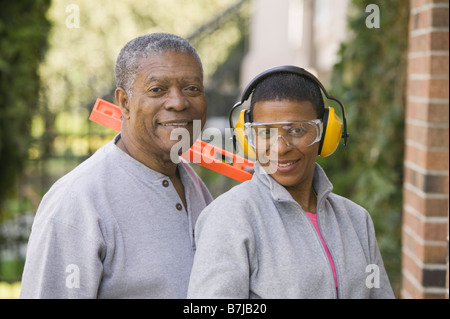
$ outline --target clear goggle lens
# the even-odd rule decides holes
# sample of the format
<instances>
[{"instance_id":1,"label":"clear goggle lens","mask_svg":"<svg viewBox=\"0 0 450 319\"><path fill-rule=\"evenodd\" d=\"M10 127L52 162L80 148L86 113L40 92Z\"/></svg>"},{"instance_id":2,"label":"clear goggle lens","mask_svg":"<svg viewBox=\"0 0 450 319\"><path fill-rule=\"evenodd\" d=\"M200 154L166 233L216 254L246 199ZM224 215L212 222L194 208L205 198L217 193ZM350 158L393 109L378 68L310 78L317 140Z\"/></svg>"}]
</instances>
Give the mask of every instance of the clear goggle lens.
<instances>
[{"instance_id":1,"label":"clear goggle lens","mask_svg":"<svg viewBox=\"0 0 450 319\"><path fill-rule=\"evenodd\" d=\"M276 145L280 139L283 139L287 146L293 146L297 148L308 147L320 141L322 135L323 125L321 120L317 119L318 120L305 121L289 122L245 123L245 132L247 143L256 149L267 149Z\"/></svg>"}]
</instances>

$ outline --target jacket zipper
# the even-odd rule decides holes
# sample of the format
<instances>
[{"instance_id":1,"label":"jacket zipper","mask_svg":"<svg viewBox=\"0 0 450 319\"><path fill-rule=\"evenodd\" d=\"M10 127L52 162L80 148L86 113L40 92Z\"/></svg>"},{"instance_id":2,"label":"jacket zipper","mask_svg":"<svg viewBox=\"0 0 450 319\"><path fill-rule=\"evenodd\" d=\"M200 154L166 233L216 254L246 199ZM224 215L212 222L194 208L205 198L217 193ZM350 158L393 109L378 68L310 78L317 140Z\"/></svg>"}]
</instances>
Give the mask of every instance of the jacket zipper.
<instances>
[{"instance_id":1,"label":"jacket zipper","mask_svg":"<svg viewBox=\"0 0 450 319\"><path fill-rule=\"evenodd\" d=\"M332 259L335 266L336 276L336 283L337 287L335 287L335 293L336 299L339 299L339 290L340 292L339 284L339 280L338 271L336 266L336 262L335 264L332 252L329 248L324 237L323 238L322 230L321 230L318 216L319 210L319 204L318 202L316 214L317 214L317 222L319 230L322 235L323 240L330 253ZM332 278L334 284L334 277L330 262L326 253L325 246L324 248L320 239L320 237L315 228L314 225L312 225L313 229L316 234L316 238L319 240L320 247L321 245L326 258L329 265L329 268ZM300 209L311 224L313 223L312 222L306 214L306 213L303 209L297 202L285 201L286 202L290 202L299 207ZM279 198L277 201L280 202Z\"/></svg>"},{"instance_id":2,"label":"jacket zipper","mask_svg":"<svg viewBox=\"0 0 450 319\"><path fill-rule=\"evenodd\" d=\"M322 230L320 226L319 215L319 209L317 209L317 224L321 235L325 245L329 252L334 265L335 270L336 274L336 288L335 286L336 299L339 299L339 294L340 290L339 285L339 279L337 265L335 262L332 251L327 243ZM334 282L334 277L330 261L328 260L330 270ZM319 236L319 240L320 242L320 238ZM325 256L326 254L326 250L325 252ZM324 246L324 251L325 249L325 247ZM327 259L328 259L328 255L327 257Z\"/></svg>"}]
</instances>

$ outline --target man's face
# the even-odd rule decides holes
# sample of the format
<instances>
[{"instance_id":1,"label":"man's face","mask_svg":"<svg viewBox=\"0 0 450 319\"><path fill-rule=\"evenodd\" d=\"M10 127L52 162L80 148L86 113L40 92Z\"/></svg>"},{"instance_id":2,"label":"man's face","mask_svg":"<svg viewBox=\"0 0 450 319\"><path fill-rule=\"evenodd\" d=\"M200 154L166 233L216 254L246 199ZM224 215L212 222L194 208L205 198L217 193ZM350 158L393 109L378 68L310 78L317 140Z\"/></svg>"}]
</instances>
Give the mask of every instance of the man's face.
<instances>
[{"instance_id":1,"label":"man's face","mask_svg":"<svg viewBox=\"0 0 450 319\"><path fill-rule=\"evenodd\" d=\"M123 114L127 124L127 134L134 147L144 154L156 154L163 160L169 160L171 148L178 141L170 139L172 130L179 128L185 128L193 139L193 120L201 120L202 126L205 122L207 105L204 93L202 71L196 59L188 54L168 51L160 54L153 54L139 60L138 73L132 88L132 99L128 101L128 114Z\"/></svg>"}]
</instances>

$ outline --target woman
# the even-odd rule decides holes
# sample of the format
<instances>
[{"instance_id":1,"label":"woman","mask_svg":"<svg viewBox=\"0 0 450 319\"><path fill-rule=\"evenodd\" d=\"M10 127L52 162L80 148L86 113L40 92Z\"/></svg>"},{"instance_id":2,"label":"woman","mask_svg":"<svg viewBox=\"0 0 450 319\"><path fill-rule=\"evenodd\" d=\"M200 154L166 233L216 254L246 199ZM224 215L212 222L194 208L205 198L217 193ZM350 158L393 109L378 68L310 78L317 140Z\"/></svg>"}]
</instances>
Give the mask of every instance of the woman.
<instances>
[{"instance_id":1,"label":"woman","mask_svg":"<svg viewBox=\"0 0 450 319\"><path fill-rule=\"evenodd\" d=\"M349 200L332 193L333 186L320 166L316 163L323 127L321 119L325 109L319 85L306 76L282 72L270 75L260 82L253 91L250 112L250 123L246 123L247 141L255 150L257 161L253 178L235 187L215 200L203 211L198 220L195 233L197 248L187 298L394 298L393 294L376 241L372 220L365 209Z\"/></svg>"}]
</instances>

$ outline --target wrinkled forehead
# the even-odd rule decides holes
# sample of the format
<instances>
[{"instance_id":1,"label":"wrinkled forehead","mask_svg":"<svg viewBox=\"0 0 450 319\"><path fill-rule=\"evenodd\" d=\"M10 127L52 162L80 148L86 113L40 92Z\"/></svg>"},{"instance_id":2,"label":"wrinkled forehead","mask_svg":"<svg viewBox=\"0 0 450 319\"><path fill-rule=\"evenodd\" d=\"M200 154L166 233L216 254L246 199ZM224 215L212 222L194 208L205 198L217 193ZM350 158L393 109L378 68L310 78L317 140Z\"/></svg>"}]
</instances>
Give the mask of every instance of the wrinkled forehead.
<instances>
[{"instance_id":1,"label":"wrinkled forehead","mask_svg":"<svg viewBox=\"0 0 450 319\"><path fill-rule=\"evenodd\" d=\"M165 52L157 54L153 53L145 57L143 57L138 60L137 79L145 84L156 82L161 83L168 83L174 81L180 82L181 81L202 84L203 80L203 74L199 64L198 63L195 58L188 54L176 52Z\"/></svg>"},{"instance_id":2,"label":"wrinkled forehead","mask_svg":"<svg viewBox=\"0 0 450 319\"><path fill-rule=\"evenodd\" d=\"M203 70L201 65L197 58L188 53L168 50L160 52L148 54L137 59L137 68L138 73L147 72L157 73L158 72L166 72L171 71L177 73L183 73L188 72L198 77L203 78Z\"/></svg>"}]
</instances>

